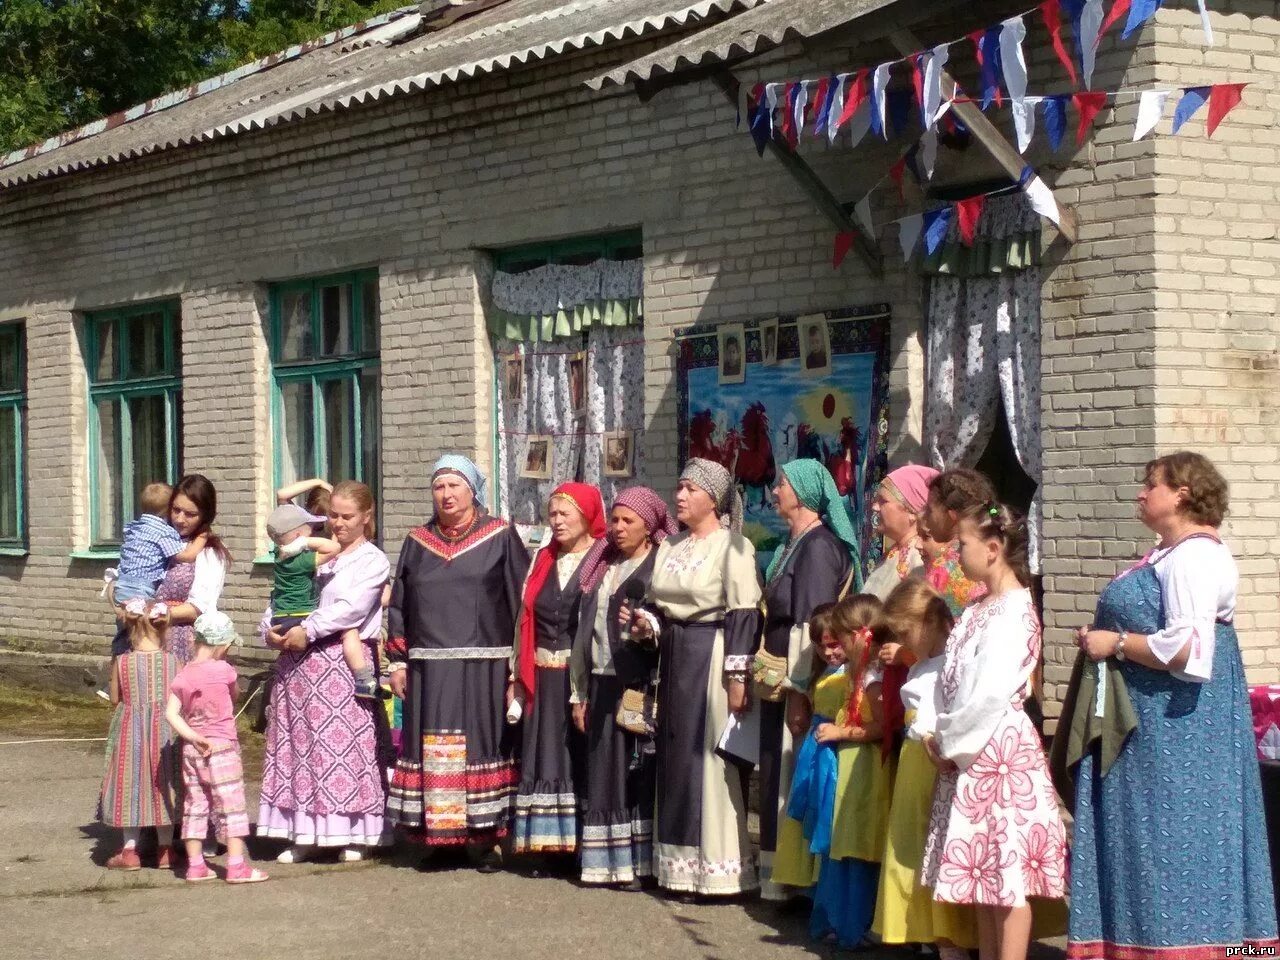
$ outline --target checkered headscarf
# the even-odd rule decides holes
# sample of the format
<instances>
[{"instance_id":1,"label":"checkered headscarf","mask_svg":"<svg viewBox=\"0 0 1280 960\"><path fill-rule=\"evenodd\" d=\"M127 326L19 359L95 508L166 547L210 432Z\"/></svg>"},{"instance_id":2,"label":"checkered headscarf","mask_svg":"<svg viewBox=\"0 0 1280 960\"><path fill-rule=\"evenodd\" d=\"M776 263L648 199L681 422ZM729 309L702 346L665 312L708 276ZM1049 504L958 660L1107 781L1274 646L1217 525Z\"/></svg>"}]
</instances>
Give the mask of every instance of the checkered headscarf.
<instances>
[{"instance_id":1,"label":"checkered headscarf","mask_svg":"<svg viewBox=\"0 0 1280 960\"><path fill-rule=\"evenodd\" d=\"M741 534L743 521L743 504L732 475L723 465L710 460L695 457L689 461L680 477L681 481L687 481L707 492L714 502L722 524L736 534Z\"/></svg>"}]
</instances>

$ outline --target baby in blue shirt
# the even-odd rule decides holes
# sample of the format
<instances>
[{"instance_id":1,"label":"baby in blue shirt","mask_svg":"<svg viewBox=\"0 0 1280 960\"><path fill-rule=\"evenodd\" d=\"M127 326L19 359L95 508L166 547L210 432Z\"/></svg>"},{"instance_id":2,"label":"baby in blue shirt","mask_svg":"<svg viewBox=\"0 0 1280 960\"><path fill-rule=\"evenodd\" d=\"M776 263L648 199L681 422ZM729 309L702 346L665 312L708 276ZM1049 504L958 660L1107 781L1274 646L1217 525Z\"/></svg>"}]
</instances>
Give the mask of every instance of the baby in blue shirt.
<instances>
[{"instance_id":1,"label":"baby in blue shirt","mask_svg":"<svg viewBox=\"0 0 1280 960\"><path fill-rule=\"evenodd\" d=\"M125 525L116 577L110 591L111 602L119 608L132 598L152 599L169 566L174 563L193 563L207 543L207 534L200 534L188 544L184 543L167 518L172 489L165 483L151 483L144 487L140 496L141 515ZM117 616L117 631L112 643L113 672L115 658L129 651L130 647L122 618Z\"/></svg>"}]
</instances>

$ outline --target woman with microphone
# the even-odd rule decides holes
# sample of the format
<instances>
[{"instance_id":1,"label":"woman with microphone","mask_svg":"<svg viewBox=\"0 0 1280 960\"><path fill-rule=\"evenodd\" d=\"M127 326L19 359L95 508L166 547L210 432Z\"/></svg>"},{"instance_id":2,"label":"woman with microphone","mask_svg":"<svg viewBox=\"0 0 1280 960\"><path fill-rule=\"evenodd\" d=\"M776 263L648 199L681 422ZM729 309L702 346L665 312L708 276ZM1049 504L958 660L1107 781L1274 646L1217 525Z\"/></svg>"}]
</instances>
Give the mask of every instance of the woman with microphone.
<instances>
[{"instance_id":1,"label":"woman with microphone","mask_svg":"<svg viewBox=\"0 0 1280 960\"><path fill-rule=\"evenodd\" d=\"M648 487L632 487L619 494L610 512L608 540L602 549L593 549L583 563L579 581L583 596L570 665L570 698L574 725L587 736L587 784L582 794L581 881L590 884L618 884L632 890L641 889L641 878L653 876L652 849L654 782L654 758L651 739L626 732L614 719L624 690L648 688L657 662L656 648L633 641L619 621L619 610L629 601L633 608L644 598L653 570L656 545L677 529L662 498Z\"/></svg>"}]
</instances>

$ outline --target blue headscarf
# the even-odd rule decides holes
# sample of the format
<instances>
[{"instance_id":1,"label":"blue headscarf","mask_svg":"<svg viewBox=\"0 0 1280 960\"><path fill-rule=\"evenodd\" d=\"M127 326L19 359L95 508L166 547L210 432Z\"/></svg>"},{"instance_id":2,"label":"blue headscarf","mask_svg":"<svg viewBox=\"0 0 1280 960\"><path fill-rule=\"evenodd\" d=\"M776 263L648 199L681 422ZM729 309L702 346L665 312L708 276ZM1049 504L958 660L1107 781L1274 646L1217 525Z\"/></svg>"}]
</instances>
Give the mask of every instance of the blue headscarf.
<instances>
[{"instance_id":1,"label":"blue headscarf","mask_svg":"<svg viewBox=\"0 0 1280 960\"><path fill-rule=\"evenodd\" d=\"M781 469L802 505L818 514L824 523L846 546L852 559L856 586L861 588L861 547L852 516L844 497L839 492L830 471L817 459L798 459L782 465ZM784 549L778 549L775 553L766 573L766 580L770 579L784 558Z\"/></svg>"},{"instance_id":2,"label":"blue headscarf","mask_svg":"<svg viewBox=\"0 0 1280 960\"><path fill-rule=\"evenodd\" d=\"M464 477L473 492L475 503L480 509L487 510L487 483L486 479L474 462L464 456L453 454L448 454L441 457L434 466L432 472L432 481L442 472L452 472Z\"/></svg>"}]
</instances>

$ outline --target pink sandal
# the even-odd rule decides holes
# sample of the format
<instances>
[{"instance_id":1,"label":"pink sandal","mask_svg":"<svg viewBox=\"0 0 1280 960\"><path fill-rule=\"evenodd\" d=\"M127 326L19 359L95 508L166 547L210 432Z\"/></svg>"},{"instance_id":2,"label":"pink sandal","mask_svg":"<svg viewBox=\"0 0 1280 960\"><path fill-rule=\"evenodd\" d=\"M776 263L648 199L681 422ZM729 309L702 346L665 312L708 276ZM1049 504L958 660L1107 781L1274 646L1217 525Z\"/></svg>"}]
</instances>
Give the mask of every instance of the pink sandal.
<instances>
[{"instance_id":1,"label":"pink sandal","mask_svg":"<svg viewBox=\"0 0 1280 960\"><path fill-rule=\"evenodd\" d=\"M246 863L236 867L228 867L225 876L225 881L230 884L242 884L262 882L269 879L268 874Z\"/></svg>"},{"instance_id":2,"label":"pink sandal","mask_svg":"<svg viewBox=\"0 0 1280 960\"><path fill-rule=\"evenodd\" d=\"M188 865L185 875L185 881L193 883L211 880L216 878L215 872L206 864L201 864L197 865Z\"/></svg>"}]
</instances>

